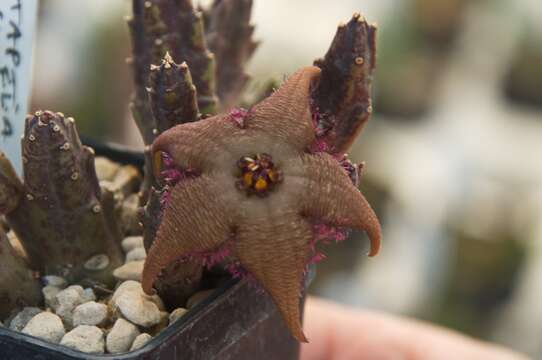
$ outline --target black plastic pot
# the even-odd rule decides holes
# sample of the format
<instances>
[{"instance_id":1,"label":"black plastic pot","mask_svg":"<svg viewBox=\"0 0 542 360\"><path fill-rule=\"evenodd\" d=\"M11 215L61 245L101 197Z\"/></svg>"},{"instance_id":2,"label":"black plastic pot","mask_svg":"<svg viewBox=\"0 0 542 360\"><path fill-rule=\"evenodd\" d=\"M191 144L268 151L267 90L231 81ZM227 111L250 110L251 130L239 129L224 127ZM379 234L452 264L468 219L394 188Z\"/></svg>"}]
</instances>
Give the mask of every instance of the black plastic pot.
<instances>
[{"instance_id":1,"label":"black plastic pot","mask_svg":"<svg viewBox=\"0 0 542 360\"><path fill-rule=\"evenodd\" d=\"M252 359L299 359L299 343L290 335L275 305L267 294L263 294L245 281L230 280L207 298L188 311L183 317L156 336L143 347L133 352L117 355L89 355L24 334L0 327L0 360L25 359L31 360L70 359L117 359L121 360L136 359L186 360L195 359L245 360ZM126 150L121 147L105 145L84 139L83 142L93 147L97 156L105 156L115 161L133 164L142 167L143 157L141 153ZM310 271L307 281L315 271ZM301 306L305 303L302 297Z\"/></svg>"},{"instance_id":2,"label":"black plastic pot","mask_svg":"<svg viewBox=\"0 0 542 360\"><path fill-rule=\"evenodd\" d=\"M299 344L288 332L279 313L269 297L260 293L244 281L232 281L218 289L209 297L191 309L179 320L167 328L143 347L133 352L117 355L89 355L0 327L0 360L23 359L34 360L111 359L127 360L132 359L161 359L166 360L181 359L185 360L192 359L248 360L257 359L298 359Z\"/></svg>"}]
</instances>

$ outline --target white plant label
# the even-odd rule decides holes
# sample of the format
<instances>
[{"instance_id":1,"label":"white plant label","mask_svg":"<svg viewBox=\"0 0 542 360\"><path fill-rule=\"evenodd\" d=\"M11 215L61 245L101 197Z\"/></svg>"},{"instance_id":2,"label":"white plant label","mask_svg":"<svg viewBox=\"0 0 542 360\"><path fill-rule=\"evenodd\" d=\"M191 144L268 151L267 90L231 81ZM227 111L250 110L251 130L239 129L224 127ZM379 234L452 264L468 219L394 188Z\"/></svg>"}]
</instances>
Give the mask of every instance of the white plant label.
<instances>
[{"instance_id":1,"label":"white plant label","mask_svg":"<svg viewBox=\"0 0 542 360\"><path fill-rule=\"evenodd\" d=\"M6 154L20 175L22 170L20 139L24 128L24 120L26 116L31 87L32 57L33 40L36 24L38 0L0 0L0 149Z\"/></svg>"}]
</instances>

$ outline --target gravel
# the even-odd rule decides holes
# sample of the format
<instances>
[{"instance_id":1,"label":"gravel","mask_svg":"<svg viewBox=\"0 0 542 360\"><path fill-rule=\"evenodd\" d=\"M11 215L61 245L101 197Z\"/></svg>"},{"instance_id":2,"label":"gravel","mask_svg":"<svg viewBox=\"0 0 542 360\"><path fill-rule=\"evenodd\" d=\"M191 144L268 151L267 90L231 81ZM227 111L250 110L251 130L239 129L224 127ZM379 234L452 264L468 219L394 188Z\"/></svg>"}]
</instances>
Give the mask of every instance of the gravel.
<instances>
[{"instance_id":1,"label":"gravel","mask_svg":"<svg viewBox=\"0 0 542 360\"><path fill-rule=\"evenodd\" d=\"M134 261L128 262L113 271L113 276L119 280L135 280L140 281L142 273L144 264L144 260L140 260L138 261Z\"/></svg>"},{"instance_id":2,"label":"gravel","mask_svg":"<svg viewBox=\"0 0 542 360\"><path fill-rule=\"evenodd\" d=\"M90 271L100 271L105 269L109 266L110 262L110 261L109 257L105 254L99 254L92 257L85 262L84 267L86 269Z\"/></svg>"},{"instance_id":3,"label":"gravel","mask_svg":"<svg viewBox=\"0 0 542 360\"><path fill-rule=\"evenodd\" d=\"M104 324L108 319L108 307L104 304L98 303L94 301L92 301L79 305L74 309L73 316L73 326L86 325L95 326Z\"/></svg>"},{"instance_id":4,"label":"gravel","mask_svg":"<svg viewBox=\"0 0 542 360\"><path fill-rule=\"evenodd\" d=\"M84 303L97 300L96 299L96 296L94 292L91 288L85 288L81 296L82 300L82 303Z\"/></svg>"},{"instance_id":5,"label":"gravel","mask_svg":"<svg viewBox=\"0 0 542 360\"><path fill-rule=\"evenodd\" d=\"M129 251L126 256L126 263L133 262L131 261L145 260L146 258L146 252L144 248L140 247L139 247Z\"/></svg>"},{"instance_id":6,"label":"gravel","mask_svg":"<svg viewBox=\"0 0 542 360\"><path fill-rule=\"evenodd\" d=\"M182 317L187 311L187 309L183 308L178 308L174 310L173 310L169 316L169 323L170 325Z\"/></svg>"},{"instance_id":7,"label":"gravel","mask_svg":"<svg viewBox=\"0 0 542 360\"><path fill-rule=\"evenodd\" d=\"M113 354L127 352L130 348L136 338L140 333L137 327L131 323L123 319L118 319L115 323L113 327L107 336L106 341L106 347L108 352Z\"/></svg>"},{"instance_id":8,"label":"gravel","mask_svg":"<svg viewBox=\"0 0 542 360\"><path fill-rule=\"evenodd\" d=\"M42 278L44 285L49 285L60 289L64 289L68 284L68 282L63 277L52 275L47 275Z\"/></svg>"},{"instance_id":9,"label":"gravel","mask_svg":"<svg viewBox=\"0 0 542 360\"><path fill-rule=\"evenodd\" d=\"M68 285L65 279L55 276L46 276L41 279L45 285L42 289L47 306L55 312L44 311L35 307L26 307L5 324L13 330L32 335L53 343L57 343L85 353L100 354L108 353L117 354L138 349L146 344L155 335L168 325L170 317L161 299L156 295L150 296L144 293L140 282L133 280L122 281L106 304L102 303L104 294L100 293L99 301L93 290L79 285ZM135 246L127 259L139 259L145 256L145 249ZM178 308L172 318L180 317L185 309ZM148 329L146 333L141 334L139 329Z\"/></svg>"},{"instance_id":10,"label":"gravel","mask_svg":"<svg viewBox=\"0 0 542 360\"><path fill-rule=\"evenodd\" d=\"M42 312L42 310L36 307L26 307L21 311L10 321L9 325L9 329L16 331L21 331L33 317Z\"/></svg>"},{"instance_id":11,"label":"gravel","mask_svg":"<svg viewBox=\"0 0 542 360\"><path fill-rule=\"evenodd\" d=\"M131 346L130 351L133 351L138 349L142 347L148 342L152 339L152 336L146 333L142 333L136 337L132 345Z\"/></svg>"},{"instance_id":12,"label":"gravel","mask_svg":"<svg viewBox=\"0 0 542 360\"><path fill-rule=\"evenodd\" d=\"M61 290L62 289L51 285L46 285L46 286L42 288L42 293L44 298L45 304L48 308L55 309L58 307L58 302L56 298L56 296Z\"/></svg>"},{"instance_id":13,"label":"gravel","mask_svg":"<svg viewBox=\"0 0 542 360\"><path fill-rule=\"evenodd\" d=\"M110 304L122 317L137 325L147 328L159 324L162 318L161 312L164 308L163 304L158 296L148 296L143 291L140 283L136 281L126 281L119 286L113 295Z\"/></svg>"},{"instance_id":14,"label":"gravel","mask_svg":"<svg viewBox=\"0 0 542 360\"><path fill-rule=\"evenodd\" d=\"M73 285L57 293L56 297L56 301L58 305L55 309L55 313L62 318L65 325L69 328L73 328L73 312L76 306L84 303L84 290L81 286L77 285Z\"/></svg>"},{"instance_id":15,"label":"gravel","mask_svg":"<svg viewBox=\"0 0 542 360\"><path fill-rule=\"evenodd\" d=\"M119 286L118 286L113 295L111 299L111 303L114 304L114 303L119 296L126 292L132 292L143 293L142 287L140 283L137 281L130 280L122 282Z\"/></svg>"},{"instance_id":16,"label":"gravel","mask_svg":"<svg viewBox=\"0 0 542 360\"><path fill-rule=\"evenodd\" d=\"M136 248L142 248L144 247L143 238L142 236L130 236L125 238L124 238L121 244L122 247L125 253L127 253Z\"/></svg>"},{"instance_id":17,"label":"gravel","mask_svg":"<svg viewBox=\"0 0 542 360\"><path fill-rule=\"evenodd\" d=\"M156 325L161 322L161 316L160 311L157 305L140 294L133 292L125 292L116 299L115 305L116 307L123 317L135 324L139 325L146 328Z\"/></svg>"},{"instance_id":18,"label":"gravel","mask_svg":"<svg viewBox=\"0 0 542 360\"><path fill-rule=\"evenodd\" d=\"M140 349L163 329L183 316L187 309L178 307L171 314L165 311L165 307L159 296L155 295L150 296L144 293L139 282L146 257L142 236L128 236L121 243L127 257L124 265L114 270L114 276L121 282L108 300L108 290L102 290L103 285L97 284L100 291L95 294L92 288L85 288L80 285L70 285L66 279L60 276L48 275L41 278L43 285L42 292L47 311L36 307L26 307L0 325L43 339L52 343L59 343L70 348L90 354L101 354L108 353L117 354ZM83 266L88 270L104 271L110 264L110 260L105 254L99 254L87 260ZM207 296L208 292L196 293L190 300L191 304L196 303ZM145 329L146 333L139 333Z\"/></svg>"},{"instance_id":19,"label":"gravel","mask_svg":"<svg viewBox=\"0 0 542 360\"><path fill-rule=\"evenodd\" d=\"M64 326L60 317L55 314L48 312L41 312L33 317L26 325L22 330L22 334L23 333L34 336L53 343L57 343L61 340L65 333Z\"/></svg>"},{"instance_id":20,"label":"gravel","mask_svg":"<svg viewBox=\"0 0 542 360\"><path fill-rule=\"evenodd\" d=\"M82 325L75 328L66 334L65 334L60 343L60 344L79 351L92 354L103 354L105 344L103 331L99 328L95 326Z\"/></svg>"},{"instance_id":21,"label":"gravel","mask_svg":"<svg viewBox=\"0 0 542 360\"><path fill-rule=\"evenodd\" d=\"M97 156L94 160L97 178L100 180L112 180L120 167L120 164L114 162L107 158L103 157Z\"/></svg>"}]
</instances>

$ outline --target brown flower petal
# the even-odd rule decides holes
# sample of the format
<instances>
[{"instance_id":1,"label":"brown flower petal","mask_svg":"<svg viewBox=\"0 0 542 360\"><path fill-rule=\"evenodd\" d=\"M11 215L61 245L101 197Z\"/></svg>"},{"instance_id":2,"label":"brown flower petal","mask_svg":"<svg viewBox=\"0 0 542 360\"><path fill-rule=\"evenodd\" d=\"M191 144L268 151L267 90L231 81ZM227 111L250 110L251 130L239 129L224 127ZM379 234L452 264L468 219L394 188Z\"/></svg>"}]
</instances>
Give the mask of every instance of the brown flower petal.
<instances>
[{"instance_id":1,"label":"brown flower petal","mask_svg":"<svg viewBox=\"0 0 542 360\"><path fill-rule=\"evenodd\" d=\"M220 193L210 177L203 175L198 178L187 180L172 188L169 200L164 211L161 223L158 229L156 238L148 253L142 276L142 285L145 293L151 293L153 284L162 269L173 261L196 252L208 251L218 247L231 236L233 223L232 214L221 200Z\"/></svg>"},{"instance_id":2,"label":"brown flower petal","mask_svg":"<svg viewBox=\"0 0 542 360\"><path fill-rule=\"evenodd\" d=\"M305 194L302 198L302 210L304 215L320 219L330 224L348 227L366 231L371 241L371 249L368 256L374 256L379 252L381 237L381 227L376 215L362 194L353 186L351 181L338 162L329 155L324 153L304 156L307 185Z\"/></svg>"},{"instance_id":3,"label":"brown flower petal","mask_svg":"<svg viewBox=\"0 0 542 360\"><path fill-rule=\"evenodd\" d=\"M238 231L236 246L236 255L241 263L261 284L271 296L282 315L291 333L298 341L307 342L301 326L299 303L302 274L307 261L307 255L308 251L307 244L313 237L312 228L309 223L294 213L285 213L284 217L274 222L266 218L257 226L241 226Z\"/></svg>"},{"instance_id":4,"label":"brown flower petal","mask_svg":"<svg viewBox=\"0 0 542 360\"><path fill-rule=\"evenodd\" d=\"M164 151L171 155L176 165L185 168L191 167L199 170L203 172L213 170L217 165L217 161L227 149L225 144L230 139L238 137L242 131L227 115L218 115L213 117L199 121L176 126L167 130L156 139L152 146L152 150L153 154L159 151Z\"/></svg>"},{"instance_id":5,"label":"brown flower petal","mask_svg":"<svg viewBox=\"0 0 542 360\"><path fill-rule=\"evenodd\" d=\"M250 111L249 128L260 130L278 141L282 141L303 151L314 141L315 137L310 108L310 96L311 84L318 79L320 73L320 69L316 67L306 67L291 75L283 85L269 97L255 106Z\"/></svg>"}]
</instances>

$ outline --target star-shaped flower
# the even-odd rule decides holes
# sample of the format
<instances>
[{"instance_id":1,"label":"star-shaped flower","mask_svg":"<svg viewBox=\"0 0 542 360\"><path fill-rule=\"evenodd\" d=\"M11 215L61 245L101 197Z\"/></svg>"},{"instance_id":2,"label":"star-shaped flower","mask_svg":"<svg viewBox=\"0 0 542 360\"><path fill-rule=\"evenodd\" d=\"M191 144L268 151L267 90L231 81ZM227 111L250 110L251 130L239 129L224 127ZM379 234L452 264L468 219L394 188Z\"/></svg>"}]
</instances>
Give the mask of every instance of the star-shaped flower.
<instances>
[{"instance_id":1,"label":"star-shaped flower","mask_svg":"<svg viewBox=\"0 0 542 360\"><path fill-rule=\"evenodd\" d=\"M272 95L247 111L238 110L196 122L179 125L164 132L153 143L152 150L155 155L165 154L166 178L175 180L168 192L156 238L148 253L142 278L143 288L149 294L152 290L153 283L163 268L179 258L206 259L207 264L225 260L238 265L257 280L273 299L293 336L300 341L306 341L300 322L299 298L306 266L315 255L314 244L329 228L338 238L342 233L333 229L351 228L365 230L371 241L370 257L379 251L381 233L380 224L369 204L354 185L340 160L324 152L313 152L316 136L310 104L311 89L318 80L321 70L316 67L307 67L296 72Z\"/></svg>"}]
</instances>

